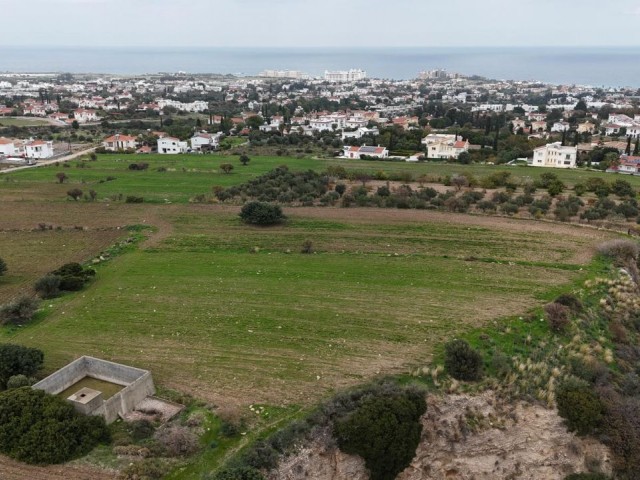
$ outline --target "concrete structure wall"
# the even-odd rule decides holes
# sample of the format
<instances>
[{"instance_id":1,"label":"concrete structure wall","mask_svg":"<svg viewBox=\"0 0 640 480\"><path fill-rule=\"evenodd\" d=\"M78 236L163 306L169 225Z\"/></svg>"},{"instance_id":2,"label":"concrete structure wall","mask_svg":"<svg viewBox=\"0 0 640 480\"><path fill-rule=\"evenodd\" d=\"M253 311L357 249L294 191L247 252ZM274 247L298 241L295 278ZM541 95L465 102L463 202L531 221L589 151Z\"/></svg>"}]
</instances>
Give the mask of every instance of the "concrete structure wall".
<instances>
[{"instance_id":1,"label":"concrete structure wall","mask_svg":"<svg viewBox=\"0 0 640 480\"><path fill-rule=\"evenodd\" d=\"M85 361L86 357L81 357L44 379L34 385L33 388L43 390L48 393L55 395L65 390L73 385L86 376L86 371L87 369Z\"/></svg>"},{"instance_id":2,"label":"concrete structure wall","mask_svg":"<svg viewBox=\"0 0 640 480\"><path fill-rule=\"evenodd\" d=\"M148 371L95 358L83 356L34 385L33 388L43 390L51 394L57 394L72 386L83 378L88 376L101 380L125 386L125 388L107 400L102 402L91 414L96 415L103 415L108 424L115 421L119 415L124 415L130 412L145 398L156 393L151 373Z\"/></svg>"}]
</instances>

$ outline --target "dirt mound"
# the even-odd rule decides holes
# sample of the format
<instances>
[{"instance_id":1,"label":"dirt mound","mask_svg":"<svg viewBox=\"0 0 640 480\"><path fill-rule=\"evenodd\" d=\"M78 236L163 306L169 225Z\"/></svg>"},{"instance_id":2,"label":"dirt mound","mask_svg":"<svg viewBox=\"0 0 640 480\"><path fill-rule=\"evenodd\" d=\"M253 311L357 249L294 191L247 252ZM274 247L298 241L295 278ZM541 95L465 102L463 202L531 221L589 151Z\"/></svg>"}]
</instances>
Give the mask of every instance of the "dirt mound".
<instances>
[{"instance_id":1,"label":"dirt mound","mask_svg":"<svg viewBox=\"0 0 640 480\"><path fill-rule=\"evenodd\" d=\"M497 400L491 392L479 396L451 395L443 397L429 396L427 412L422 420L423 428L422 440L411 465L398 476L397 480L484 480L513 479L532 480L536 479L560 480L571 473L600 469L606 473L610 472L610 456L606 447L592 439L582 439L566 431L556 411L525 403L509 404ZM358 457L343 454L332 443L326 432L294 455L286 459L268 476L269 480L295 480L309 478L320 480L367 480L368 476L363 461Z\"/></svg>"}]
</instances>

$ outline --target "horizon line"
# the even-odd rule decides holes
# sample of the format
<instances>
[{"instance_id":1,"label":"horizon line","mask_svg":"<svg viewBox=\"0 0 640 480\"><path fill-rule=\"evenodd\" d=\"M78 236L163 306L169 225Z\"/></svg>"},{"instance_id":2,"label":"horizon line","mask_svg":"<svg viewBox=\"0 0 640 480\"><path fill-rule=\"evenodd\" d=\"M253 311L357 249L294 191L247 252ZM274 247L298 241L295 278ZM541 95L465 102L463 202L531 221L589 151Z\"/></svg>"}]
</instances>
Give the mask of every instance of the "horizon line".
<instances>
[{"instance_id":1,"label":"horizon line","mask_svg":"<svg viewBox=\"0 0 640 480\"><path fill-rule=\"evenodd\" d=\"M367 46L359 45L299 45L295 46L285 45L194 45L89 45L67 44L54 45L48 44L6 44L0 46L0 48L39 48L43 47L52 48L79 48L83 49L96 48L151 48L155 49L174 48L217 48L240 49L286 49L290 50L303 49L374 49L379 48L398 49L409 48L413 49L422 48L427 49L431 48L435 49L448 48L468 48L472 49L489 48L586 48L640 48L640 45L583 45L561 44L527 45L439 45L371 45Z\"/></svg>"}]
</instances>

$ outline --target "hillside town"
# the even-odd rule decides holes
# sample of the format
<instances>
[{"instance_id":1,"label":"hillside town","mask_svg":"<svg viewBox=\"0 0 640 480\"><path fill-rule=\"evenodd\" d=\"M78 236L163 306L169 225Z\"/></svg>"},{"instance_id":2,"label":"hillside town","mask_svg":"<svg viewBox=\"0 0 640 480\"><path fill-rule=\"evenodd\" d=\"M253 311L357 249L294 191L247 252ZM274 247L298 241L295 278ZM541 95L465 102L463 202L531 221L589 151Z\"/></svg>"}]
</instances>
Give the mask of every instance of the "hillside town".
<instances>
[{"instance_id":1,"label":"hillside town","mask_svg":"<svg viewBox=\"0 0 640 480\"><path fill-rule=\"evenodd\" d=\"M410 161L439 161L517 164L554 168L574 168L585 165L611 172L637 174L639 161L638 142L640 138L640 92L632 89L611 89L577 85L550 85L539 82L494 80L434 70L421 72L412 80L385 80L368 78L364 70L328 71L317 79L298 71L266 70L256 77L174 74L123 77L61 74L0 74L0 161L4 164L41 161L69 153L72 144L98 147L99 151L172 154L213 152L221 148L223 139L236 137L253 146L288 146L311 143L323 149L318 154L348 159L387 158Z\"/></svg>"}]
</instances>

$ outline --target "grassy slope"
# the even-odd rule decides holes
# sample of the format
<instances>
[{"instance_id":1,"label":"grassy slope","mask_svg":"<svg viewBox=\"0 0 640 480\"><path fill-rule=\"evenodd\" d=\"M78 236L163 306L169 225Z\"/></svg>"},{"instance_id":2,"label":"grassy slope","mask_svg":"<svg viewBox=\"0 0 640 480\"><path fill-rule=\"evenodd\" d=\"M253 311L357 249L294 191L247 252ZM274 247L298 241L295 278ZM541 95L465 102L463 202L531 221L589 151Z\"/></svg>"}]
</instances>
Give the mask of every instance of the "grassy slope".
<instances>
[{"instance_id":1,"label":"grassy slope","mask_svg":"<svg viewBox=\"0 0 640 480\"><path fill-rule=\"evenodd\" d=\"M503 232L457 225L413 222L402 223L323 221L295 217L289 226L272 229L255 229L242 226L230 212L204 213L199 209L174 217L175 233L158 247L125 254L100 269L97 282L84 292L47 303L45 320L29 328L0 331L0 339L41 347L47 352L47 369L56 368L83 352L151 369L158 382L205 398L234 399L243 402L315 402L322 394L342 385L359 382L378 373L404 371L408 365L429 360L434 344L502 315L519 313L552 287L571 281L577 274L571 257L576 250L586 248L589 238L575 239L563 248L564 237L543 232ZM313 239L319 254L303 255L298 252L305 237ZM467 255L513 261L497 263L464 261ZM259 253L248 253L252 246L262 247ZM547 251L548 242L558 247Z\"/></svg>"}]
</instances>

